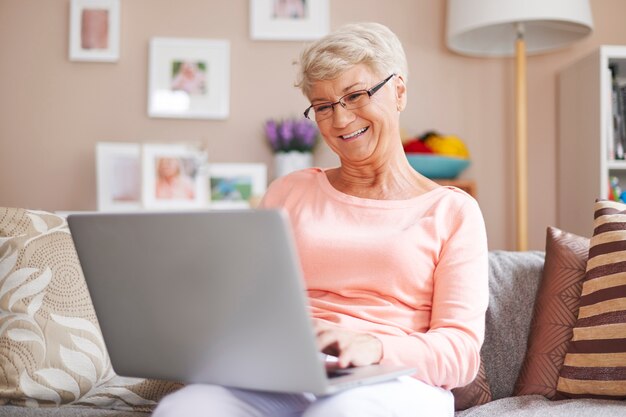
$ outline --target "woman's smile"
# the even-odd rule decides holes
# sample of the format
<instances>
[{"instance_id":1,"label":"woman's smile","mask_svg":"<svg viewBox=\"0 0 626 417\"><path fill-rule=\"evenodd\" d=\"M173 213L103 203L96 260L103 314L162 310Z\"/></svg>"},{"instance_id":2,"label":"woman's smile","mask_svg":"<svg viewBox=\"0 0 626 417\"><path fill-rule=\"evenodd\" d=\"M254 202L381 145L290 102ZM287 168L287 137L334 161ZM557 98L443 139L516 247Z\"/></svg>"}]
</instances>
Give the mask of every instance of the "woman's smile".
<instances>
[{"instance_id":1,"label":"woman's smile","mask_svg":"<svg viewBox=\"0 0 626 417\"><path fill-rule=\"evenodd\" d=\"M369 128L369 125L365 127L360 129L356 131L346 135L340 135L339 137L344 141L350 141L356 139L364 134Z\"/></svg>"}]
</instances>

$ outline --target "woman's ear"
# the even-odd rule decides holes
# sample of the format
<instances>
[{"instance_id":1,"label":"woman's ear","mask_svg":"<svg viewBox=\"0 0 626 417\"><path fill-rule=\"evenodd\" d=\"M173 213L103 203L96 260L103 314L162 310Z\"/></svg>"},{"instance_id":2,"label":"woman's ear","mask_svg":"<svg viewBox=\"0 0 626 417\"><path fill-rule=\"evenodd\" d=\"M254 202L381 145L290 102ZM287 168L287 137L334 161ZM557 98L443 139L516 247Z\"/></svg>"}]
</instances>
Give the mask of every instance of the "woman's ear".
<instances>
[{"instance_id":1,"label":"woman's ear","mask_svg":"<svg viewBox=\"0 0 626 417\"><path fill-rule=\"evenodd\" d=\"M398 75L395 84L396 97L397 109L398 111L402 111L405 109L407 101L407 96L406 85L404 79L402 75Z\"/></svg>"}]
</instances>

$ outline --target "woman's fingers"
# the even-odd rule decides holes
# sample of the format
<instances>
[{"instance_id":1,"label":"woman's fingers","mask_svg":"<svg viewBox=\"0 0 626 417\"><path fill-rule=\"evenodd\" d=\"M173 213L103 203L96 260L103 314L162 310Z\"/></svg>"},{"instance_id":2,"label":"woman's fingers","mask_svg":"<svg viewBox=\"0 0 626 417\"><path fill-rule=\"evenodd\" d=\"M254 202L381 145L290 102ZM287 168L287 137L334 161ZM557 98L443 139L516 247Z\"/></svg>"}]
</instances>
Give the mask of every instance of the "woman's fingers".
<instances>
[{"instance_id":1,"label":"woman's fingers","mask_svg":"<svg viewBox=\"0 0 626 417\"><path fill-rule=\"evenodd\" d=\"M350 366L363 366L379 362L382 356L382 343L376 338L368 334L357 333L340 329L333 329L325 328L317 331L317 340L318 348L321 352L338 357L338 366L342 368Z\"/></svg>"},{"instance_id":2,"label":"woman's fingers","mask_svg":"<svg viewBox=\"0 0 626 417\"><path fill-rule=\"evenodd\" d=\"M316 337L317 342L318 350L326 354L334 356L338 356L341 349L338 338L338 335L332 330L325 329L317 332Z\"/></svg>"}]
</instances>

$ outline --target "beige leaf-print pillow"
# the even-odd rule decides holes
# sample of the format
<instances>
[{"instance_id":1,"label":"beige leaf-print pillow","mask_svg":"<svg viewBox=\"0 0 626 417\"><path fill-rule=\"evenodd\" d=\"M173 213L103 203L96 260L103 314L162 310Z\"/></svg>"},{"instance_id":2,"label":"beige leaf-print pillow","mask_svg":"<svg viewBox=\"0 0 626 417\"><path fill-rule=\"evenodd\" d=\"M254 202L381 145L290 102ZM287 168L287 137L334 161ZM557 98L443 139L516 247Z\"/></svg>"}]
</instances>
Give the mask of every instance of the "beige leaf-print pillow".
<instances>
[{"instance_id":1,"label":"beige leaf-print pillow","mask_svg":"<svg viewBox=\"0 0 626 417\"><path fill-rule=\"evenodd\" d=\"M0 403L37 407L67 404L124 410L151 411L161 397L180 387L178 383L118 377L113 372L65 218L45 212L11 208L0 208Z\"/></svg>"}]
</instances>

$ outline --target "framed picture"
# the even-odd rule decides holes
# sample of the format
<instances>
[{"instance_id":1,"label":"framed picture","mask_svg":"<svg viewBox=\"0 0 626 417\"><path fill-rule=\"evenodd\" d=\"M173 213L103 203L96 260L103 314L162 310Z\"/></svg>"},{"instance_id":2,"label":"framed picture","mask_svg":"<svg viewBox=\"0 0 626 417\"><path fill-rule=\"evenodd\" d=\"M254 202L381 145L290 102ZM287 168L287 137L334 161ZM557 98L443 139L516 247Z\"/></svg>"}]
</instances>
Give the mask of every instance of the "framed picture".
<instances>
[{"instance_id":1,"label":"framed picture","mask_svg":"<svg viewBox=\"0 0 626 417\"><path fill-rule=\"evenodd\" d=\"M247 208L256 206L265 192L267 185L267 168L265 164L259 163L215 163L208 166L208 177L211 207L214 208Z\"/></svg>"},{"instance_id":2,"label":"framed picture","mask_svg":"<svg viewBox=\"0 0 626 417\"><path fill-rule=\"evenodd\" d=\"M120 44L120 0L71 0L70 19L69 59L73 61L113 62L119 60Z\"/></svg>"},{"instance_id":3,"label":"framed picture","mask_svg":"<svg viewBox=\"0 0 626 417\"><path fill-rule=\"evenodd\" d=\"M329 27L329 0L250 0L250 28L251 38L257 40L311 40L319 38L328 33Z\"/></svg>"},{"instance_id":4,"label":"framed picture","mask_svg":"<svg viewBox=\"0 0 626 417\"><path fill-rule=\"evenodd\" d=\"M150 43L148 114L152 117L187 118L198 119L226 119L229 113L230 45L226 40L188 39L180 38L153 38Z\"/></svg>"},{"instance_id":5,"label":"framed picture","mask_svg":"<svg viewBox=\"0 0 626 417\"><path fill-rule=\"evenodd\" d=\"M99 211L129 211L141 209L141 146L136 143L117 143L99 142L96 146L97 205Z\"/></svg>"},{"instance_id":6,"label":"framed picture","mask_svg":"<svg viewBox=\"0 0 626 417\"><path fill-rule=\"evenodd\" d=\"M206 192L207 188L206 179L206 174L201 171L205 160L205 154L191 146L179 144L144 144L142 152L142 176L143 180L142 191L142 201L145 209L173 209L200 208L208 206Z\"/></svg>"}]
</instances>

